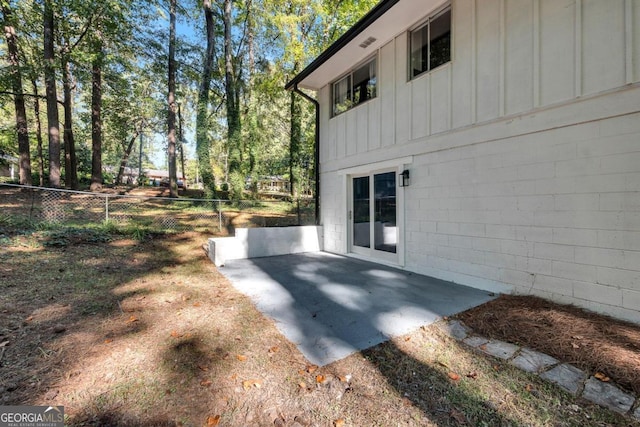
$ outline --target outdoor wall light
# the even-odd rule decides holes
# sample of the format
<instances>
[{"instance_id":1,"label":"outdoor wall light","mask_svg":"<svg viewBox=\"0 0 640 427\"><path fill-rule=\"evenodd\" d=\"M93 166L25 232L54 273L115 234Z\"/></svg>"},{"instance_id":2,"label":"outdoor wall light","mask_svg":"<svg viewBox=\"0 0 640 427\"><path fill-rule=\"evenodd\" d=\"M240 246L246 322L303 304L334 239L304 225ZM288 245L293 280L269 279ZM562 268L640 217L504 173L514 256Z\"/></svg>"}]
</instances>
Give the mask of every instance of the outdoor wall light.
<instances>
[{"instance_id":1,"label":"outdoor wall light","mask_svg":"<svg viewBox=\"0 0 640 427\"><path fill-rule=\"evenodd\" d=\"M410 174L409 170L406 169L399 175L400 179L400 186L403 187L408 187L410 184Z\"/></svg>"}]
</instances>

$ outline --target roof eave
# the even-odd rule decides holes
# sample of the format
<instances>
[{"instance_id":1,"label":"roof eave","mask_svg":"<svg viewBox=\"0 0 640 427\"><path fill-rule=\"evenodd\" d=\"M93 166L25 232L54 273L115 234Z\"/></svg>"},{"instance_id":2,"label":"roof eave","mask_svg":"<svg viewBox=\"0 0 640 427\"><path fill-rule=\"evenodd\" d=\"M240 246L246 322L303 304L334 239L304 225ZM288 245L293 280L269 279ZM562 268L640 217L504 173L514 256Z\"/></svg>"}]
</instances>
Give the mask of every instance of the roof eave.
<instances>
[{"instance_id":1,"label":"roof eave","mask_svg":"<svg viewBox=\"0 0 640 427\"><path fill-rule=\"evenodd\" d=\"M384 0L379 3L367 14L324 51L312 62L285 85L285 90L290 90L294 89L307 77L342 49L383 15L396 4L401 0Z\"/></svg>"}]
</instances>

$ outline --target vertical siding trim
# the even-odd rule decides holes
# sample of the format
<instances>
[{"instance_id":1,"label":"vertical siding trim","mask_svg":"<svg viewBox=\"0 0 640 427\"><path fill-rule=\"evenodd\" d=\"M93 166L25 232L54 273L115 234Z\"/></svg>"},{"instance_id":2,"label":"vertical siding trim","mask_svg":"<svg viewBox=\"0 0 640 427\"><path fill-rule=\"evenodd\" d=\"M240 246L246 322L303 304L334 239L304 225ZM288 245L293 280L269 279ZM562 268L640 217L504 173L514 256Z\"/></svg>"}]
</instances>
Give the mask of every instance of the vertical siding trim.
<instances>
[{"instance_id":1,"label":"vertical siding trim","mask_svg":"<svg viewBox=\"0 0 640 427\"><path fill-rule=\"evenodd\" d=\"M533 24L532 28L533 32L532 36L533 44L533 68L532 72L533 82L532 86L533 90L533 107L536 108L540 106L540 96L541 98L540 89L541 62L540 41L540 0L533 0L532 5L533 9L532 14Z\"/></svg>"},{"instance_id":2,"label":"vertical siding trim","mask_svg":"<svg viewBox=\"0 0 640 427\"><path fill-rule=\"evenodd\" d=\"M477 11L476 0L471 0L471 52L471 123L473 124L477 123Z\"/></svg>"},{"instance_id":3,"label":"vertical siding trim","mask_svg":"<svg viewBox=\"0 0 640 427\"><path fill-rule=\"evenodd\" d=\"M633 71L633 9L632 0L625 0L625 40L625 80L626 84L633 83L634 80Z\"/></svg>"},{"instance_id":4,"label":"vertical siding trim","mask_svg":"<svg viewBox=\"0 0 640 427\"><path fill-rule=\"evenodd\" d=\"M575 53L574 51L575 59L575 97L580 97L583 91L582 66L582 58L583 54L582 47L582 0L576 0L575 7Z\"/></svg>"},{"instance_id":5,"label":"vertical siding trim","mask_svg":"<svg viewBox=\"0 0 640 427\"><path fill-rule=\"evenodd\" d=\"M499 92L499 117L505 116L505 101L506 79L506 7L505 0L500 0L499 32L500 30L499 39Z\"/></svg>"},{"instance_id":6,"label":"vertical siding trim","mask_svg":"<svg viewBox=\"0 0 640 427\"><path fill-rule=\"evenodd\" d=\"M447 72L448 74L448 114L447 127L447 131L451 130L453 127L453 73L452 68L450 65Z\"/></svg>"}]
</instances>

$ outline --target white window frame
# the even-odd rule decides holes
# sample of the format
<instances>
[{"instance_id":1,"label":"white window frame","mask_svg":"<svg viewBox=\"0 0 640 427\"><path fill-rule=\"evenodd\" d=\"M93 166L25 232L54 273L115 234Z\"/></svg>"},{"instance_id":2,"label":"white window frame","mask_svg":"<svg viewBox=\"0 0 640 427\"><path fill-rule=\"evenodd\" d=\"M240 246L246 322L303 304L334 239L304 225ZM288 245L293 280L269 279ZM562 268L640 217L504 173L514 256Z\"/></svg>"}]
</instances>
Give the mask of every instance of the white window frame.
<instances>
[{"instance_id":1,"label":"white window frame","mask_svg":"<svg viewBox=\"0 0 640 427\"><path fill-rule=\"evenodd\" d=\"M331 83L331 92L332 118L347 111L370 100L377 98L378 94L378 84L379 66L378 55L376 55L369 57L358 65L354 67L346 74L345 74L335 81ZM359 102L354 102L355 91L354 84L354 74L375 61L374 71L375 73L373 77L374 85L373 95ZM338 111L336 103L336 90L340 84L346 80L348 83L347 95L349 99L343 110Z\"/></svg>"},{"instance_id":2,"label":"white window frame","mask_svg":"<svg viewBox=\"0 0 640 427\"><path fill-rule=\"evenodd\" d=\"M408 49L407 60L407 77L409 81L424 75L451 62L453 50L452 48L453 40L452 30L453 26L453 20L451 4L447 4L430 15L429 17L413 28L409 30L407 38L408 42L407 51ZM431 69L431 23L443 15L448 12L450 13L449 30L450 34L449 39L449 56L448 60ZM427 35L426 39L427 51L427 69L426 69L414 74L414 70L412 65L413 61L412 43L414 33L422 30L427 27Z\"/></svg>"}]
</instances>

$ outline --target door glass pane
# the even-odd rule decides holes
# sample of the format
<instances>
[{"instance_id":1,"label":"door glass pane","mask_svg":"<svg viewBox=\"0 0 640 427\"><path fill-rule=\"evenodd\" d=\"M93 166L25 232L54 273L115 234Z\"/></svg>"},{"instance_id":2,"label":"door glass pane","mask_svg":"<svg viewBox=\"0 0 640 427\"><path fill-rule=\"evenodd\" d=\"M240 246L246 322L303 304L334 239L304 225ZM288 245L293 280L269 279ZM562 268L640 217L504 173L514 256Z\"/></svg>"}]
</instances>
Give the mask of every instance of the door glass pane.
<instances>
[{"instance_id":1,"label":"door glass pane","mask_svg":"<svg viewBox=\"0 0 640 427\"><path fill-rule=\"evenodd\" d=\"M370 247L370 206L369 183L369 177L353 178L353 245L368 248Z\"/></svg>"},{"instance_id":2,"label":"door glass pane","mask_svg":"<svg viewBox=\"0 0 640 427\"><path fill-rule=\"evenodd\" d=\"M396 253L397 241L396 208L396 176L394 172L373 175L374 177L375 211L374 236L375 249L387 252Z\"/></svg>"}]
</instances>

